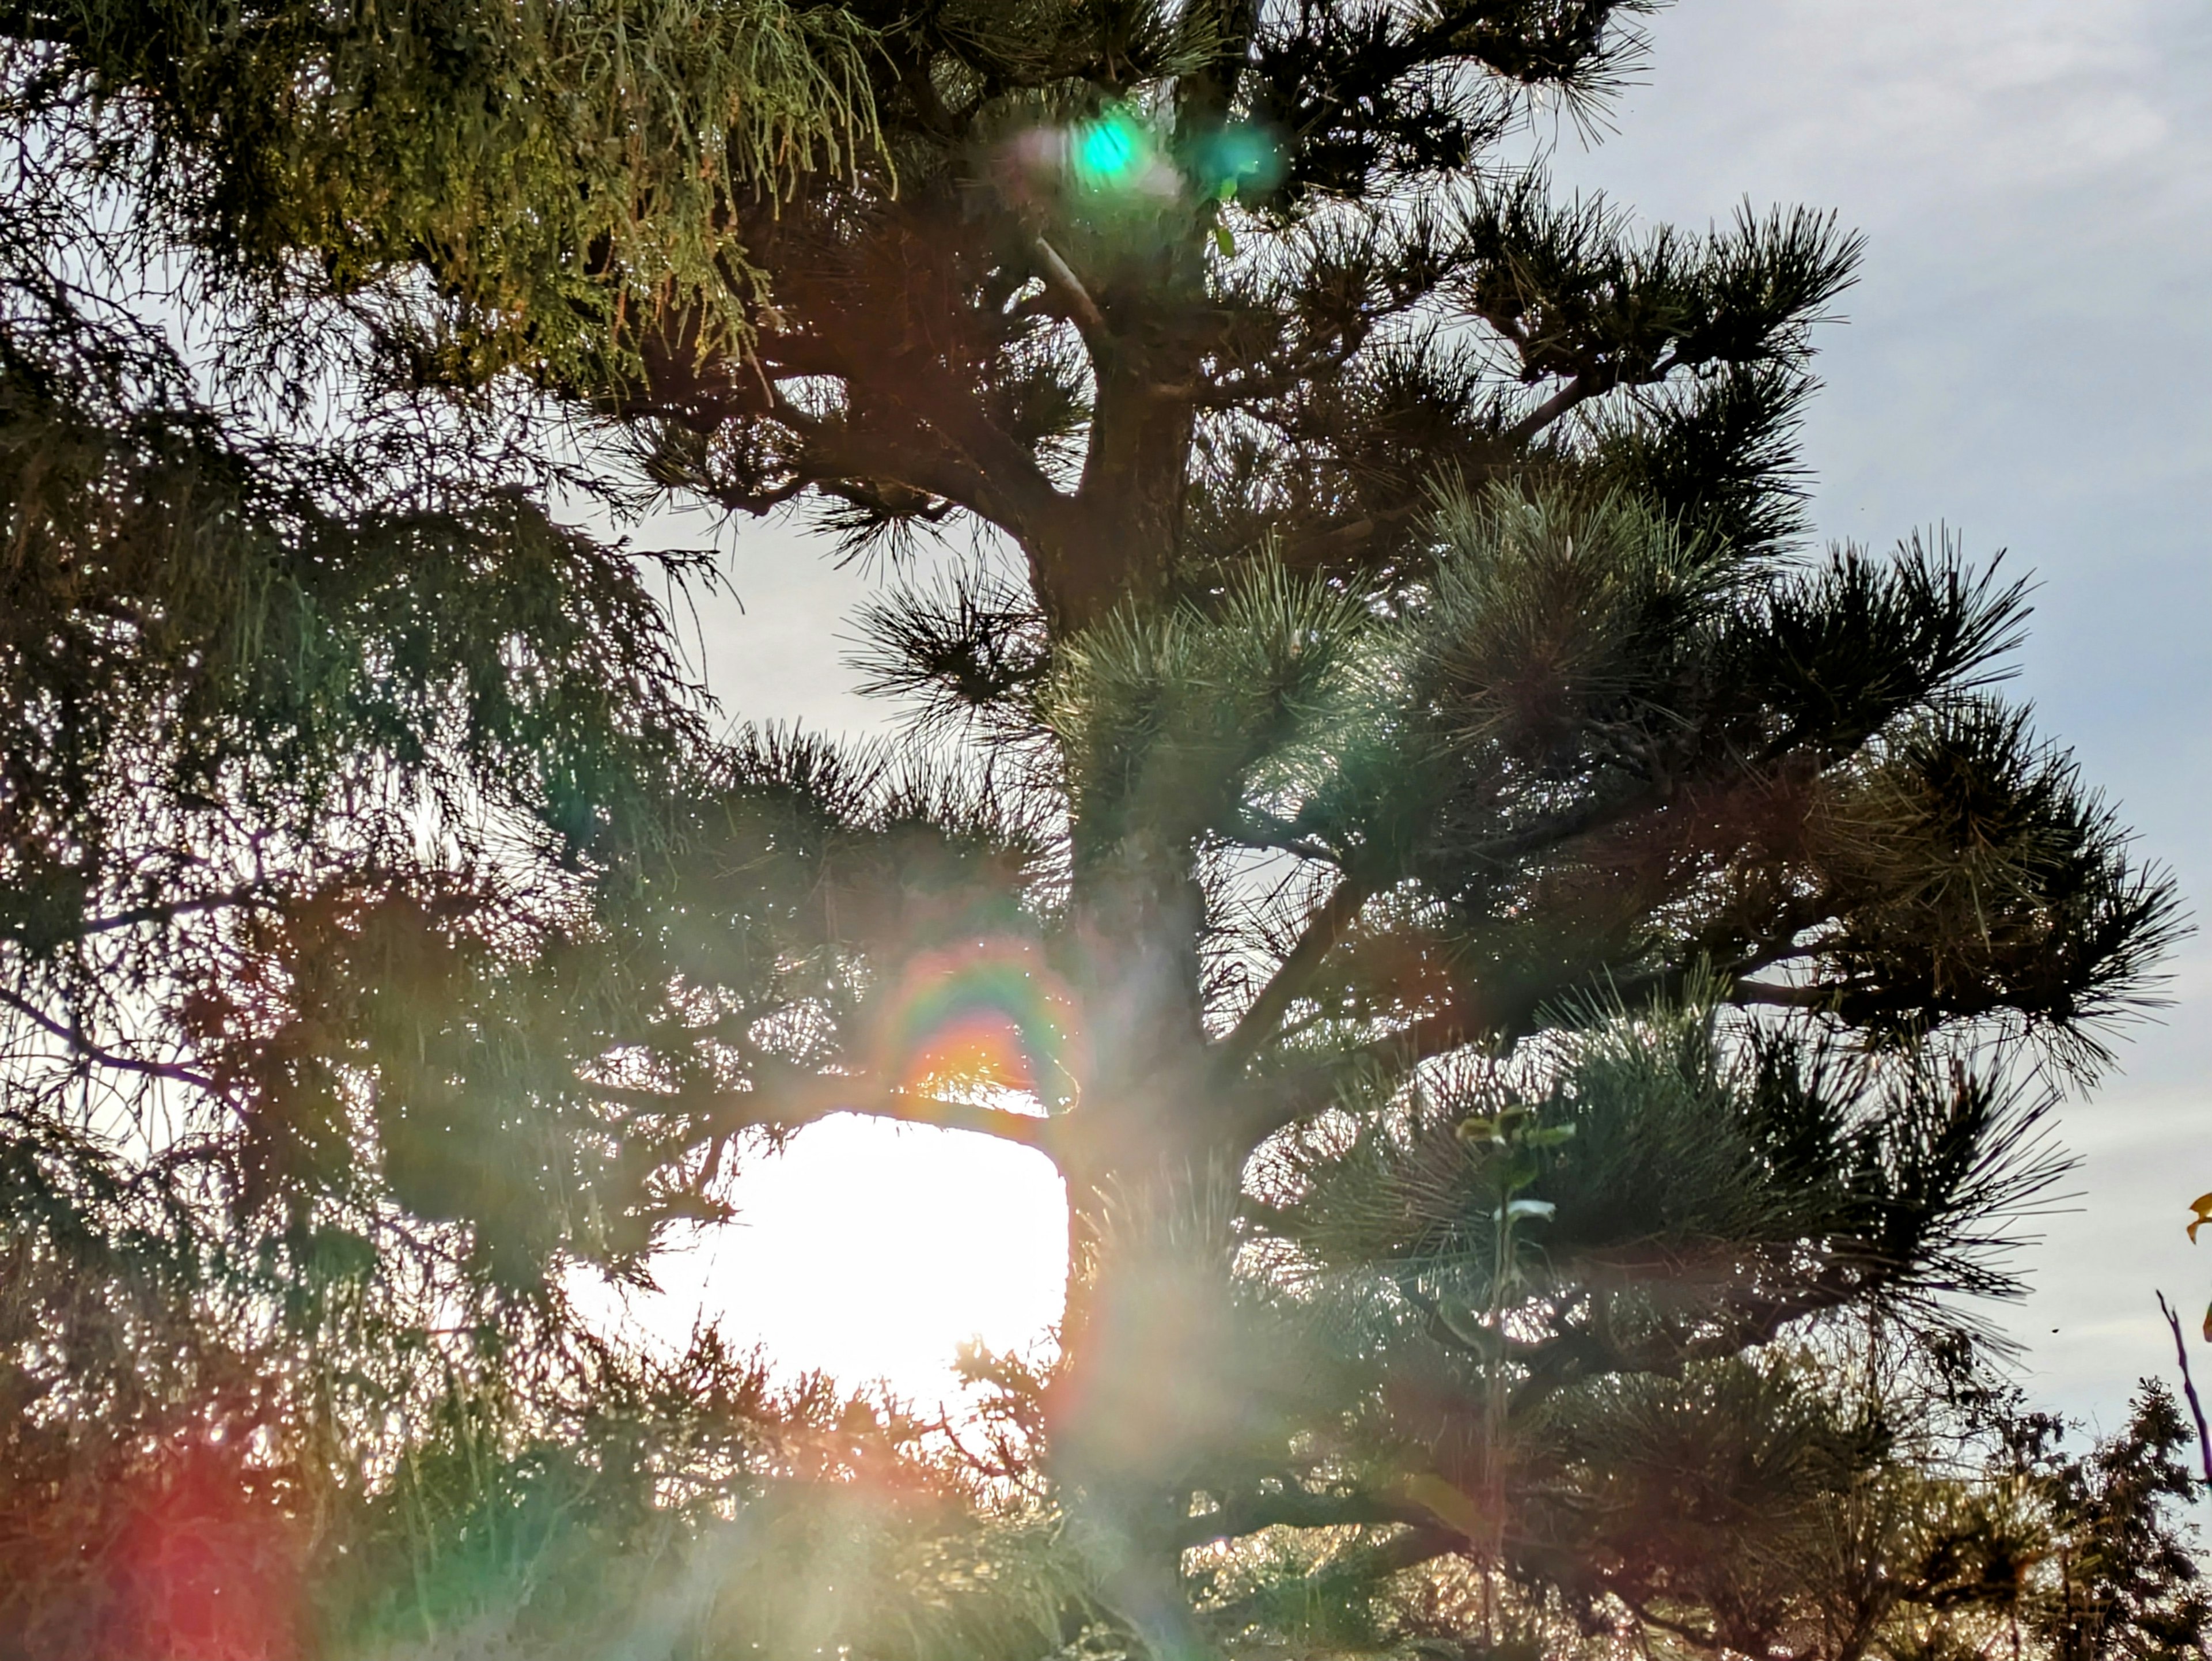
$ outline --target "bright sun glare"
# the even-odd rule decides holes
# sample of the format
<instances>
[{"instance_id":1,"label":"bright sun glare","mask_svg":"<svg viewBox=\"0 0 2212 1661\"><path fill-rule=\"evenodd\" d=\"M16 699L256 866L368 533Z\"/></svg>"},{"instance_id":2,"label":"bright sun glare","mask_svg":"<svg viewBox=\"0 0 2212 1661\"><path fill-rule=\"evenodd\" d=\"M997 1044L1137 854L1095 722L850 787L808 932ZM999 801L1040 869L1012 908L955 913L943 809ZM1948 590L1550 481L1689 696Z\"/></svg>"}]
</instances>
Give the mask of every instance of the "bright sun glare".
<instances>
[{"instance_id":1,"label":"bright sun glare","mask_svg":"<svg viewBox=\"0 0 2212 1661\"><path fill-rule=\"evenodd\" d=\"M851 1387L880 1384L925 1409L955 1396L954 1354L961 1342L975 1338L994 1349L1026 1349L1041 1342L1060 1314L1066 1266L1065 1196L1058 1175L1041 1153L975 1135L838 1116L799 1133L783 1154L751 1161L730 1191L739 1214L734 1224L702 1230L653 1263L659 1294L631 1299L629 1317L664 1340L680 1345L697 1316L716 1320L736 1345L761 1344L781 1378L818 1367Z\"/></svg>"}]
</instances>

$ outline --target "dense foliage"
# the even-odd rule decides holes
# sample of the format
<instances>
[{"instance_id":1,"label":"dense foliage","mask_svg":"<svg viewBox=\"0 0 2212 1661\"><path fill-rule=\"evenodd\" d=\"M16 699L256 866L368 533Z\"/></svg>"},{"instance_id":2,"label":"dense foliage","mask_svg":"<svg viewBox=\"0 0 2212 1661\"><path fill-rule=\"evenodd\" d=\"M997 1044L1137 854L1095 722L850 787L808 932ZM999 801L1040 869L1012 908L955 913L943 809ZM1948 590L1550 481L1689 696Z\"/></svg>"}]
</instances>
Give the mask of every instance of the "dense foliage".
<instances>
[{"instance_id":1,"label":"dense foliage","mask_svg":"<svg viewBox=\"0 0 2212 1661\"><path fill-rule=\"evenodd\" d=\"M2006 1250L2057 1176L2050 1081L2089 1082L2177 923L2171 887L1999 687L2026 591L1943 543L1808 553L1792 437L1817 324L1852 277L1857 241L1802 210L1686 235L1551 190L1510 159L1548 110L1585 119L1636 55L1645 5L1619 0L785 6L781 2L0 3L0 7L11 215L0 234L0 1001L7 1008L0 1300L0 1652L44 1655L1229 1656L1674 1652L1832 1661L2201 1654L2211 1615L2175 1520L2189 1432L2160 1389L2086 1457L1992 1388L1973 1299L2017 1293ZM672 1222L718 1217L731 1165L838 1111L954 1127L1038 1149L1067 1179L1073 1269L1054 1357L971 1356L975 1418L939 1426L731 1357L709 1333L678 1359L636 1356L576 1321L562 1292L578 1265L635 1278ZM605 542L556 516L656 496L808 515L844 551L892 556L859 667L908 725L874 750L714 724L674 646L669 606L712 568ZM964 526L975 558L917 551Z\"/></svg>"}]
</instances>

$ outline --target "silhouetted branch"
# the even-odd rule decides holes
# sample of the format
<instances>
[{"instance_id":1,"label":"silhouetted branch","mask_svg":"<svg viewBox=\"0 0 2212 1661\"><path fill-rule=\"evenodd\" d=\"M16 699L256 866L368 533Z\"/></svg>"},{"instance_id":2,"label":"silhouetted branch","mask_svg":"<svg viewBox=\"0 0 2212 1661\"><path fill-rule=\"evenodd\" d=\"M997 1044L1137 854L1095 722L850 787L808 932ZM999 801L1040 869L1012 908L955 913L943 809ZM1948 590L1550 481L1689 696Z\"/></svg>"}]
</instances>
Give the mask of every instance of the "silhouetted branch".
<instances>
[{"instance_id":1,"label":"silhouetted branch","mask_svg":"<svg viewBox=\"0 0 2212 1661\"><path fill-rule=\"evenodd\" d=\"M1285 1010L1357 917L1370 891L1364 884L1347 877L1311 915L1302 935L1220 1046L1219 1058L1225 1068L1241 1067L1273 1036Z\"/></svg>"},{"instance_id":2,"label":"silhouetted branch","mask_svg":"<svg viewBox=\"0 0 2212 1661\"><path fill-rule=\"evenodd\" d=\"M1279 1492L1241 1496L1207 1514L1186 1519L1174 1542L1181 1549L1240 1538L1273 1526L1316 1527L1401 1523L1431 1529L1437 1521L1432 1511L1411 1499L1382 1494L1328 1495L1288 1487Z\"/></svg>"},{"instance_id":3,"label":"silhouetted branch","mask_svg":"<svg viewBox=\"0 0 2212 1661\"><path fill-rule=\"evenodd\" d=\"M1069 316L1095 351L1109 343L1109 331L1106 319L1079 277L1043 236L1034 237L1030 246L1046 284L1068 309Z\"/></svg>"},{"instance_id":4,"label":"silhouetted branch","mask_svg":"<svg viewBox=\"0 0 2212 1661\"><path fill-rule=\"evenodd\" d=\"M708 1119L718 1135L745 1129L793 1130L840 1113L975 1133L1053 1153L1056 1123L1054 1119L941 1098L886 1090L861 1080L828 1075L795 1080L789 1088L720 1092L707 1095L657 1092L593 1084L585 1086L595 1098L627 1107L641 1116L669 1116L698 1114Z\"/></svg>"},{"instance_id":5,"label":"silhouetted branch","mask_svg":"<svg viewBox=\"0 0 2212 1661\"><path fill-rule=\"evenodd\" d=\"M73 1056L95 1065L183 1084L213 1093L219 1093L217 1084L210 1076L177 1064L152 1062L112 1051L91 1042L79 1031L52 1018L23 998L0 989L0 1005L4 1005L66 1044Z\"/></svg>"}]
</instances>

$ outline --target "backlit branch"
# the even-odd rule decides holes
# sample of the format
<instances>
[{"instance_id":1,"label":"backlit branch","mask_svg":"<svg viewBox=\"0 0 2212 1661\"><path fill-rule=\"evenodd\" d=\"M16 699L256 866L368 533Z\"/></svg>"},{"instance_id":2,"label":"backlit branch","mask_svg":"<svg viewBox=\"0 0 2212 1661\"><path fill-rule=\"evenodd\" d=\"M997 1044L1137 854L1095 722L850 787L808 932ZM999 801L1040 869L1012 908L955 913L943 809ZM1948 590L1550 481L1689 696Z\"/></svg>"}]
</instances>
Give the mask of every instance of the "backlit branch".
<instances>
[{"instance_id":1,"label":"backlit branch","mask_svg":"<svg viewBox=\"0 0 2212 1661\"><path fill-rule=\"evenodd\" d=\"M1030 246L1048 290L1065 305L1069 317L1081 332L1095 356L1110 345L1110 332L1105 317L1078 276L1043 235L1034 237Z\"/></svg>"},{"instance_id":2,"label":"backlit branch","mask_svg":"<svg viewBox=\"0 0 2212 1661\"><path fill-rule=\"evenodd\" d=\"M1381 1494L1319 1494L1288 1486L1279 1492L1237 1496L1212 1512L1187 1519L1178 1532L1175 1544L1182 1549L1241 1538L1272 1526L1312 1528L1401 1523L1432 1530L1437 1520L1430 1508L1409 1499Z\"/></svg>"},{"instance_id":3,"label":"backlit branch","mask_svg":"<svg viewBox=\"0 0 2212 1661\"><path fill-rule=\"evenodd\" d=\"M15 994L0 988L0 1002L66 1045L70 1054L81 1060L106 1068L184 1084L215 1095L220 1092L216 1082L211 1076L178 1064L153 1062L109 1050L92 1042L80 1031L52 1018Z\"/></svg>"},{"instance_id":4,"label":"backlit branch","mask_svg":"<svg viewBox=\"0 0 2212 1661\"><path fill-rule=\"evenodd\" d=\"M595 1084L585 1086L594 1098L626 1108L639 1116L667 1117L699 1115L721 1136L749 1128L790 1132L841 1113L983 1135L1053 1154L1056 1135L1054 1120L953 1099L883 1088L861 1080L826 1075L793 1080L789 1087L696 1093L656 1092Z\"/></svg>"},{"instance_id":5,"label":"backlit branch","mask_svg":"<svg viewBox=\"0 0 2212 1661\"><path fill-rule=\"evenodd\" d=\"M1346 877L1313 914L1297 943L1219 1047L1218 1058L1224 1069L1240 1068L1273 1036L1285 1011L1316 972L1322 962L1356 920L1370 891L1364 883Z\"/></svg>"}]
</instances>

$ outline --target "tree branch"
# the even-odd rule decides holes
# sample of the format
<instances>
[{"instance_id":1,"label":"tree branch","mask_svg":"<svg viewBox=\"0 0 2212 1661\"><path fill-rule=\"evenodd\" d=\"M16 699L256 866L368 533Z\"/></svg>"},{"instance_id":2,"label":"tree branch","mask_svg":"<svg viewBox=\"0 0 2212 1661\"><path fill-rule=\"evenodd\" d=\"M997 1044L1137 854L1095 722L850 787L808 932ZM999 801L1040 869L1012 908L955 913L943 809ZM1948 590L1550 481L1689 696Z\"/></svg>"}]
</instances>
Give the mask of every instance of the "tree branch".
<instances>
[{"instance_id":1,"label":"tree branch","mask_svg":"<svg viewBox=\"0 0 2212 1661\"><path fill-rule=\"evenodd\" d=\"M1242 1068L1275 1031L1285 1013L1356 918L1371 891L1364 881L1346 876L1313 914L1299 939L1217 1050L1218 1062L1224 1072Z\"/></svg>"},{"instance_id":2,"label":"tree branch","mask_svg":"<svg viewBox=\"0 0 2212 1661\"><path fill-rule=\"evenodd\" d=\"M950 502L1023 541L1062 499L1039 471L1013 477L1014 484L1031 488L1010 491L1003 487L1009 472L986 468L945 440L928 422L908 412L911 433L904 438L812 422L802 428L778 412L772 417L791 428L804 441L792 488L777 494L787 496L809 486L852 500L858 495L911 492L919 501Z\"/></svg>"},{"instance_id":3,"label":"tree branch","mask_svg":"<svg viewBox=\"0 0 2212 1661\"><path fill-rule=\"evenodd\" d=\"M1838 996L1841 989L1815 985L1791 985L1739 978L1731 983L1729 1001L1741 1004L1762 1004L1772 1007L1814 1009L1826 1007Z\"/></svg>"},{"instance_id":4,"label":"tree branch","mask_svg":"<svg viewBox=\"0 0 2212 1661\"><path fill-rule=\"evenodd\" d=\"M1710 1651L1721 1648L1723 1641L1717 1635L1693 1627L1687 1623L1657 1615L1636 1600L1613 1588L1614 1594L1638 1620L1683 1640L1699 1648Z\"/></svg>"},{"instance_id":5,"label":"tree branch","mask_svg":"<svg viewBox=\"0 0 2212 1661\"><path fill-rule=\"evenodd\" d=\"M1541 817L1519 828L1478 843L1466 852L1468 863L1503 864L1553 851L1618 827L1639 816L1667 806L1668 788L1654 777L1619 796L1596 796L1570 810Z\"/></svg>"},{"instance_id":6,"label":"tree branch","mask_svg":"<svg viewBox=\"0 0 2212 1661\"><path fill-rule=\"evenodd\" d=\"M1112 348L1112 338L1106 318L1079 277L1041 234L1031 239L1030 250L1048 290L1058 296L1096 357Z\"/></svg>"},{"instance_id":7,"label":"tree branch","mask_svg":"<svg viewBox=\"0 0 2212 1661\"><path fill-rule=\"evenodd\" d=\"M915 352L896 353L878 361L857 362L816 332L776 337L763 347L773 367L844 382L849 407L863 404L872 414L865 422L791 426L808 445L807 468L821 478L887 479L942 497L995 526L1026 546L1053 531L1070 503L1023 445L1000 430L978 405L972 391L958 384L938 364ZM901 435L872 429L874 416L894 412L907 429Z\"/></svg>"},{"instance_id":8,"label":"tree branch","mask_svg":"<svg viewBox=\"0 0 2212 1661\"><path fill-rule=\"evenodd\" d=\"M1367 1578L1383 1578L1463 1549L1468 1542L1455 1531L1426 1524L1414 1526L1357 1555ZM1261 1593L1205 1611L1208 1622L1219 1629L1235 1630L1249 1623L1261 1612Z\"/></svg>"},{"instance_id":9,"label":"tree branch","mask_svg":"<svg viewBox=\"0 0 2212 1661\"><path fill-rule=\"evenodd\" d=\"M596 1098L629 1107L637 1114L660 1116L703 1114L719 1135L749 1128L790 1131L841 1113L979 1134L1033 1148L1055 1158L1056 1120L951 1099L882 1088L863 1080L825 1075L796 1081L792 1087L720 1092L704 1095L658 1092L586 1082L585 1086Z\"/></svg>"},{"instance_id":10,"label":"tree branch","mask_svg":"<svg viewBox=\"0 0 2212 1661\"><path fill-rule=\"evenodd\" d=\"M1337 1056L1282 1076L1254 1079L1240 1087L1246 1104L1242 1116L1249 1146L1328 1104L1343 1080L1366 1071L1401 1079L1425 1061L1480 1041L1522 1032L1540 1010L1581 992L1626 1003L1657 996L1680 986L1689 977L1681 965L1615 976L1609 965L1601 963L1541 983L1520 985L1459 996L1448 1007ZM1824 1008L1837 995L1836 989L1738 979L1731 981L1730 1001L1803 1008ZM1769 942L1750 955L1713 965L1723 979L1802 954L1796 947Z\"/></svg>"},{"instance_id":11,"label":"tree branch","mask_svg":"<svg viewBox=\"0 0 2212 1661\"><path fill-rule=\"evenodd\" d=\"M256 904L258 885L251 885L214 895L167 904L149 904L83 920L70 933L70 937L78 939L150 923L171 922L185 916Z\"/></svg>"},{"instance_id":12,"label":"tree branch","mask_svg":"<svg viewBox=\"0 0 2212 1661\"><path fill-rule=\"evenodd\" d=\"M1381 1494L1320 1495L1290 1486L1279 1492L1240 1496L1211 1513L1186 1519L1173 1541L1178 1550L1245 1536L1274 1526L1310 1528L1398 1523L1433 1529L1438 1520L1428 1507L1409 1499Z\"/></svg>"},{"instance_id":13,"label":"tree branch","mask_svg":"<svg viewBox=\"0 0 2212 1661\"><path fill-rule=\"evenodd\" d=\"M1679 1324L1662 1329L1653 1342L1633 1346L1622 1344L1598 1330L1566 1325L1549 1338L1517 1345L1516 1359L1527 1362L1528 1374L1512 1391L1508 1415L1516 1420L1565 1387L1590 1378L1623 1373L1675 1377L1685 1366L1701 1360L1723 1359L1772 1342L1792 1322L1843 1305L1867 1291L1864 1284L1844 1275L1832 1275L1793 1295L1755 1298L1732 1305L1718 1302L1698 1311L1697 1317L1711 1329L1696 1336L1685 1336Z\"/></svg>"},{"instance_id":14,"label":"tree branch","mask_svg":"<svg viewBox=\"0 0 2212 1661\"><path fill-rule=\"evenodd\" d=\"M14 993L0 988L0 1002L67 1045L71 1054L85 1061L110 1068L184 1084L218 1095L222 1093L214 1078L178 1064L151 1062L112 1051L93 1043L77 1031L58 1021Z\"/></svg>"},{"instance_id":15,"label":"tree branch","mask_svg":"<svg viewBox=\"0 0 2212 1661\"><path fill-rule=\"evenodd\" d=\"M1515 446L1527 442L1576 406L1604 388L1597 382L1586 375L1577 375L1566 381L1554 393L1504 433L1505 443Z\"/></svg>"},{"instance_id":16,"label":"tree branch","mask_svg":"<svg viewBox=\"0 0 2212 1661\"><path fill-rule=\"evenodd\" d=\"M2208 1431L2206 1416L2195 1387L2179 1317L2160 1293L2156 1293L2159 1305L2172 1334L2185 1396L2192 1412L2198 1437L2201 1460L2207 1488L2212 1488L2212 1431Z\"/></svg>"},{"instance_id":17,"label":"tree branch","mask_svg":"<svg viewBox=\"0 0 2212 1661\"><path fill-rule=\"evenodd\" d=\"M1476 1014L1465 1002L1456 1002L1449 1008L1417 1019L1407 1026L1316 1064L1279 1077L1254 1079L1243 1087L1239 1129L1247 1146L1255 1146L1271 1134L1327 1105L1344 1081L1365 1071L1380 1070L1393 1077L1401 1077L1424 1061L1462 1047L1501 1025L1498 1021Z\"/></svg>"}]
</instances>

